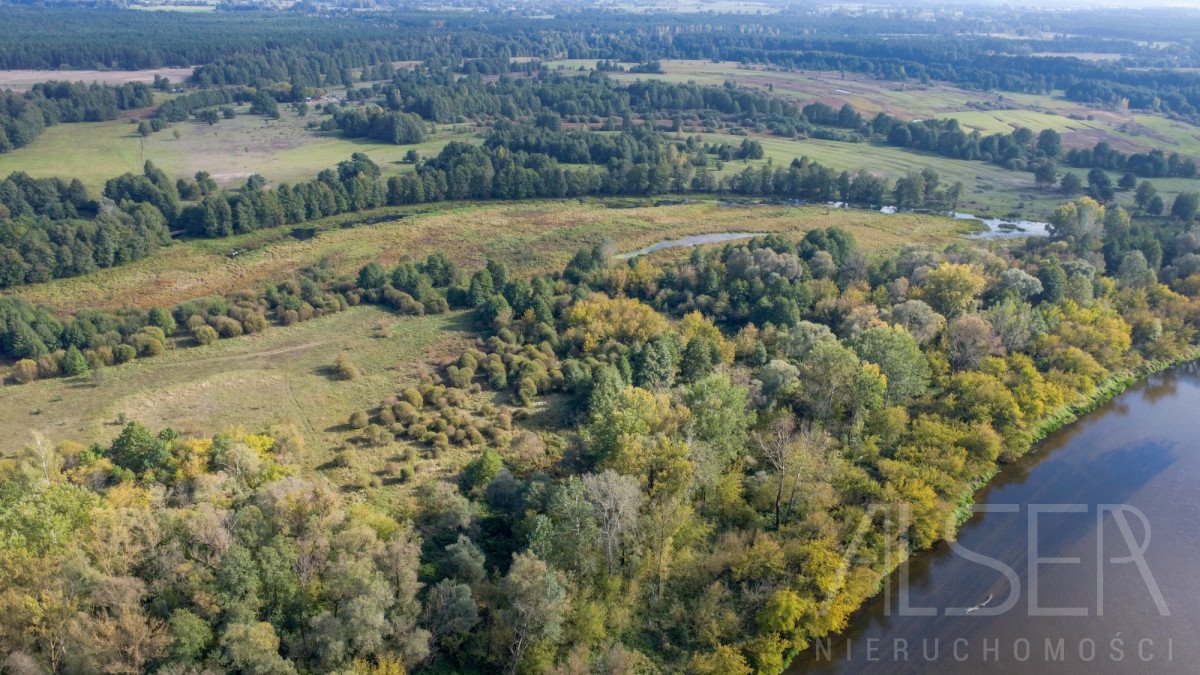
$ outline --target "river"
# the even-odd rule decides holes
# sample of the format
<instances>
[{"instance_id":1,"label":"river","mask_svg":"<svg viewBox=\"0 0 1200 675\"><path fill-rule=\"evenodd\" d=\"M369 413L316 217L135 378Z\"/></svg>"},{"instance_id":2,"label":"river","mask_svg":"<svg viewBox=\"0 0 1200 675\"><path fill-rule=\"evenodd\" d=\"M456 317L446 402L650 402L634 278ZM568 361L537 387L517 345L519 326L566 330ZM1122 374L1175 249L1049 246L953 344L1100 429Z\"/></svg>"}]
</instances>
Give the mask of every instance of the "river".
<instances>
[{"instance_id":1,"label":"river","mask_svg":"<svg viewBox=\"0 0 1200 675\"><path fill-rule=\"evenodd\" d=\"M1200 367L1194 362L1157 374L1038 444L1029 455L1002 470L977 496L977 507L993 509L970 518L959 531L957 546L993 559L984 565L943 543L912 558L891 576L884 591L857 612L847 631L802 653L793 663L791 673L824 672L865 673L950 672L1085 673L1131 672L1200 673L1200 448ZM1000 612L1014 587L1017 591L1011 608ZM971 609L967 614L955 615L946 608Z\"/></svg>"}]
</instances>

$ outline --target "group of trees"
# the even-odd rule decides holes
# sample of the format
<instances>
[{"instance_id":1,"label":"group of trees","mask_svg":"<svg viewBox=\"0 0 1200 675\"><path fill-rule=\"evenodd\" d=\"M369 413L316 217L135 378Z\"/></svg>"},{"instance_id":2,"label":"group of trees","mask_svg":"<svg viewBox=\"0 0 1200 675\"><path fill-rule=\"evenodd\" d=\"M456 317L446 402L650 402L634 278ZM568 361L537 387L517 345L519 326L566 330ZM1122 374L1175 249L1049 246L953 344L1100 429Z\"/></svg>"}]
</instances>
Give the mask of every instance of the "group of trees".
<instances>
[{"instance_id":1,"label":"group of trees","mask_svg":"<svg viewBox=\"0 0 1200 675\"><path fill-rule=\"evenodd\" d=\"M403 145L419 143L424 140L425 124L419 116L409 113L387 111L377 106L338 108L328 122L331 128L337 128L344 136L352 138L364 137L388 143Z\"/></svg>"},{"instance_id":2,"label":"group of trees","mask_svg":"<svg viewBox=\"0 0 1200 675\"><path fill-rule=\"evenodd\" d=\"M1061 153L1061 136L1053 130L1044 130L1039 134L1027 128L1020 128L1008 133L996 133L985 136L977 130L964 130L954 118L920 120L907 123L881 112L869 123L874 133L886 138L888 143L895 146L936 153L957 159L989 161L1014 169L1024 169L1034 160L1040 158L1054 159Z\"/></svg>"},{"instance_id":3,"label":"group of trees","mask_svg":"<svg viewBox=\"0 0 1200 675\"><path fill-rule=\"evenodd\" d=\"M208 88L180 95L164 102L156 109L156 116L168 122L179 122L187 119L189 115L198 110L244 101L248 99L248 93L234 88Z\"/></svg>"},{"instance_id":4,"label":"group of trees","mask_svg":"<svg viewBox=\"0 0 1200 675\"><path fill-rule=\"evenodd\" d=\"M1158 148L1145 153L1135 153L1125 154L1113 148L1106 141L1100 141L1092 149L1082 148L1073 148L1065 154L1065 161L1072 166L1083 168L1098 168L1116 171L1126 171L1139 176L1152 178L1167 177L1193 178L1197 176L1197 165L1194 159L1183 157L1174 151L1168 155Z\"/></svg>"},{"instance_id":5,"label":"group of trees","mask_svg":"<svg viewBox=\"0 0 1200 675\"><path fill-rule=\"evenodd\" d=\"M297 224L342 213L379 207L387 203L386 186L379 180L380 168L363 153L354 153L351 158L319 173L316 179L295 185L282 184L273 189L266 189L266 179L254 174L237 192L221 190L206 172L198 172L193 180L177 179L173 181L159 168L148 160L140 174L128 173L109 180L105 185L104 197L123 208L149 207L161 214L170 228L198 237L220 237L288 224Z\"/></svg>"},{"instance_id":6,"label":"group of trees","mask_svg":"<svg viewBox=\"0 0 1200 675\"><path fill-rule=\"evenodd\" d=\"M260 332L270 325L288 326L364 303L380 304L402 314L444 313L453 304L468 307L470 294L458 286L461 280L457 268L443 254L434 254L421 264L405 263L389 272L377 265L367 266L356 280L334 280L329 268L321 266L302 269L295 278L259 291L246 291L189 300L168 309L103 311L87 310L65 317L16 296L0 298L0 357L17 363L11 377L20 384L41 378L79 375L132 360L157 356L173 346L208 345L222 339Z\"/></svg>"},{"instance_id":7,"label":"group of trees","mask_svg":"<svg viewBox=\"0 0 1200 675\"><path fill-rule=\"evenodd\" d=\"M146 203L127 203L118 208L111 200L93 201L79 180L66 183L59 179L34 179L23 173L15 173L0 182L0 289L59 278L82 275L98 269L122 265L144 257L170 241L166 221L160 209Z\"/></svg>"},{"instance_id":8,"label":"group of trees","mask_svg":"<svg viewBox=\"0 0 1200 675\"><path fill-rule=\"evenodd\" d=\"M512 149L545 153L564 163L604 163L617 156L638 157L611 137L566 131L556 124L510 124L519 115L534 117L543 109L552 110L551 116L585 120L604 118L603 130L617 129L614 118L622 117L621 130L630 131L630 115L637 113L653 122L655 116L674 117L677 131L685 115L711 131L717 123L712 115L725 115L725 122L766 129L788 136L803 133L816 137L847 141L877 138L895 146L934 153L957 159L989 161L1013 169L1034 171L1039 183L1053 184L1059 178L1054 162L1060 158L1073 166L1125 171L1145 177L1194 177L1195 161L1157 150L1148 153L1124 155L1102 142L1093 150L1072 149L1064 154L1061 135L1049 128L1038 133L1025 128L987 135L962 128L955 119L934 119L906 122L882 112L868 122L848 103L838 110L817 101L801 108L766 95L726 85L719 87L664 82L657 80L620 85L598 75L586 80L581 77L504 80L494 83L455 79L411 70L396 74L394 83L381 89L385 104L394 109L411 110L430 120L450 121L464 116L501 118L488 141L491 146L506 145ZM854 132L850 137L832 130L840 128ZM366 127L365 119L355 127Z\"/></svg>"},{"instance_id":9,"label":"group of trees","mask_svg":"<svg viewBox=\"0 0 1200 675\"><path fill-rule=\"evenodd\" d=\"M297 224L346 212L355 212L381 206L386 203L385 187L379 180L380 168L362 153L355 153L350 159L342 162L335 168L321 171L315 180L294 185L282 184L274 189L265 189L265 178L253 175L238 192L214 191L180 210L178 226L192 236L214 238L287 224Z\"/></svg>"},{"instance_id":10,"label":"group of trees","mask_svg":"<svg viewBox=\"0 0 1200 675\"><path fill-rule=\"evenodd\" d=\"M151 88L142 83L129 83L117 86L50 81L33 85L28 92L20 94L7 90L0 92L0 154L30 144L46 127L61 123L90 122L115 119L119 111L147 107L152 103Z\"/></svg>"},{"instance_id":11,"label":"group of trees","mask_svg":"<svg viewBox=\"0 0 1200 675\"><path fill-rule=\"evenodd\" d=\"M324 267L302 269L296 278L259 291L246 291L189 300L169 309L84 310L65 318L16 296L0 298L0 357L16 362L11 377L20 384L42 378L79 375L136 359L158 356L174 345L208 345L221 339L259 332L272 323L286 326L345 309L350 302L359 302L361 295L353 291L353 283L335 293L322 287L330 281L331 275Z\"/></svg>"}]
</instances>

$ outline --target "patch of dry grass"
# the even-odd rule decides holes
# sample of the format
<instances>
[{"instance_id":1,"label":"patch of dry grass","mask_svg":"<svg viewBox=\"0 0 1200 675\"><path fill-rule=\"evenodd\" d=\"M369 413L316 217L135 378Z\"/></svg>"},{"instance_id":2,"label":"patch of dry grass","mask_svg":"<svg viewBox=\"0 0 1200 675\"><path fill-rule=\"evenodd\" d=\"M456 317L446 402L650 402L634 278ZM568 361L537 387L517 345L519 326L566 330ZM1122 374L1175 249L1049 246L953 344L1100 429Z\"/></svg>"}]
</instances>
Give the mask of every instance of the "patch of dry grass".
<instances>
[{"instance_id":1,"label":"patch of dry grass","mask_svg":"<svg viewBox=\"0 0 1200 675\"><path fill-rule=\"evenodd\" d=\"M414 382L419 365L463 348L465 319L462 313L419 317L402 317L365 305L289 327L270 327L263 333L220 341L212 346L171 349L162 356L104 369L95 377L44 380L25 385L0 385L0 456L15 452L28 443L33 431L40 431L54 441L107 442L121 430L115 422L121 415L154 428L169 426L188 433L213 434L238 425L257 432L275 425L290 425L303 433L316 463L350 436L344 426L352 411L376 407L380 400L399 391L401 383ZM362 374L354 381L343 381L328 372L337 355L345 351ZM381 336L378 324L390 327Z\"/></svg>"}]
</instances>

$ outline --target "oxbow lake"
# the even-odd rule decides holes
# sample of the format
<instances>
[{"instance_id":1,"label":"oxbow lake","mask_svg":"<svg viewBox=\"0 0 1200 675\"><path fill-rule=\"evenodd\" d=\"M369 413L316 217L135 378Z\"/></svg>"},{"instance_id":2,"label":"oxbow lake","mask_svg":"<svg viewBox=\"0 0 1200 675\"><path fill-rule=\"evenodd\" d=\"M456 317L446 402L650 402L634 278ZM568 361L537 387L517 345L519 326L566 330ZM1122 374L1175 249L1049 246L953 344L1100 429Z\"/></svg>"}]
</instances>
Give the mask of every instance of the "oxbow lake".
<instances>
[{"instance_id":1,"label":"oxbow lake","mask_svg":"<svg viewBox=\"0 0 1200 675\"><path fill-rule=\"evenodd\" d=\"M966 235L973 239L998 239L1048 235L1048 223L1024 220L1008 220L996 218L982 218L969 213L951 212L946 215L959 220L972 220L981 223L987 230ZM696 246L742 240L765 235L765 233L743 232L726 232L687 236L676 239L661 241L635 251L618 254L616 259L628 259L665 249ZM898 212L895 207L886 206L879 209L882 214L894 214ZM832 202L827 205L833 208L853 208L840 202Z\"/></svg>"}]
</instances>

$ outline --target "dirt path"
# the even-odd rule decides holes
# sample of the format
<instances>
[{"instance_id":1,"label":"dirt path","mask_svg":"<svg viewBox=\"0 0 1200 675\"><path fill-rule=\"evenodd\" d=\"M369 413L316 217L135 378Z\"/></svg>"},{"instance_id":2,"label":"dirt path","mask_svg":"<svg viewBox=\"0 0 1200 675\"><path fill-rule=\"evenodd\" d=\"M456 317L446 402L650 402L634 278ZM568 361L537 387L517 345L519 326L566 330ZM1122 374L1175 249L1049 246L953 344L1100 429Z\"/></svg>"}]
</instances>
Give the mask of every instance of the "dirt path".
<instances>
[{"instance_id":1,"label":"dirt path","mask_svg":"<svg viewBox=\"0 0 1200 675\"><path fill-rule=\"evenodd\" d=\"M332 343L338 341L334 339L328 339L278 349L225 356L181 360L174 365L187 365L233 361L275 356L302 351Z\"/></svg>"}]
</instances>

